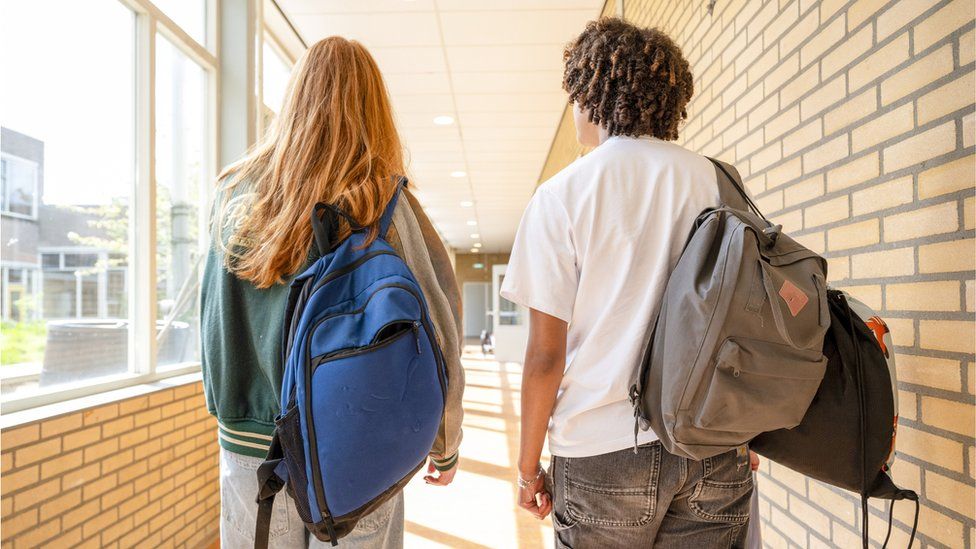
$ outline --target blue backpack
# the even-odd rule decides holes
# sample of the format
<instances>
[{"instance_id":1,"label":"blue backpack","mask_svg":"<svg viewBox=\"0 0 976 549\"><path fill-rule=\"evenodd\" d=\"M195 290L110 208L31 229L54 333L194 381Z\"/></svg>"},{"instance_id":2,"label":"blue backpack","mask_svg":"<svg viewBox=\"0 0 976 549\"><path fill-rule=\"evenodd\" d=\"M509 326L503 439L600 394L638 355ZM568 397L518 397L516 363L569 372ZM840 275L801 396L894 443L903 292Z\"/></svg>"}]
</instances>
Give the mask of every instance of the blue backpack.
<instances>
[{"instance_id":1,"label":"blue backpack","mask_svg":"<svg viewBox=\"0 0 976 549\"><path fill-rule=\"evenodd\" d=\"M398 492L424 464L441 423L447 389L446 370L423 293L407 265L385 239L405 179L401 180L379 223L379 237L364 247L368 230L334 206L317 203L312 214L313 233L321 257L291 283L283 331L284 374L281 390L281 408L267 459L258 469L259 492L255 547L267 547L272 506L276 493L286 487L307 529L319 539L336 545L360 520ZM353 234L336 246L339 215L348 221Z\"/></svg>"}]
</instances>

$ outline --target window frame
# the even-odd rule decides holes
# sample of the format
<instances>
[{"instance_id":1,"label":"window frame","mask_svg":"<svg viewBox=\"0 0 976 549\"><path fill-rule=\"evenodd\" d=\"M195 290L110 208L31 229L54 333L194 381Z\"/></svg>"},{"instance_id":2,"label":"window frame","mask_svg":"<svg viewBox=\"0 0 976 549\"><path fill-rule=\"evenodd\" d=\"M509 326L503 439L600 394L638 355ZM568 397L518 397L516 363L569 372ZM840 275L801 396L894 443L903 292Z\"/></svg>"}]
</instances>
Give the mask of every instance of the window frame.
<instances>
[{"instance_id":1,"label":"window frame","mask_svg":"<svg viewBox=\"0 0 976 549\"><path fill-rule=\"evenodd\" d=\"M33 169L33 179L32 183L33 187L32 197L31 214L26 214L10 211L0 208L0 214L8 217L36 221L39 213L39 199L40 167L37 162L4 151L0 156L4 161L30 165Z\"/></svg>"},{"instance_id":2,"label":"window frame","mask_svg":"<svg viewBox=\"0 0 976 549\"><path fill-rule=\"evenodd\" d=\"M220 0L206 0L206 44L199 43L149 0L117 0L133 12L134 21L135 107L136 113L134 128L136 173L131 194L132 204L129 223L127 279L130 328L128 350L129 372L105 377L79 380L68 387L39 388L24 396L6 399L0 402L0 413L5 414L196 372L202 367L200 361L157 368L156 324L157 306L155 136L156 129L155 112L156 44L157 36L164 36L178 50L200 66L206 74L207 84L205 101L207 110L205 162L207 179L215 178L219 144L218 123L218 92L220 88L219 38L217 20ZM202 185L199 212L207 212L212 199L213 185ZM209 246L206 215L199 215L201 250ZM37 183L35 179L34 215L31 219L37 219L38 208ZM26 217L22 214L4 212L3 216ZM63 253L60 260L63 269ZM202 278L202 269L197 274Z\"/></svg>"}]
</instances>

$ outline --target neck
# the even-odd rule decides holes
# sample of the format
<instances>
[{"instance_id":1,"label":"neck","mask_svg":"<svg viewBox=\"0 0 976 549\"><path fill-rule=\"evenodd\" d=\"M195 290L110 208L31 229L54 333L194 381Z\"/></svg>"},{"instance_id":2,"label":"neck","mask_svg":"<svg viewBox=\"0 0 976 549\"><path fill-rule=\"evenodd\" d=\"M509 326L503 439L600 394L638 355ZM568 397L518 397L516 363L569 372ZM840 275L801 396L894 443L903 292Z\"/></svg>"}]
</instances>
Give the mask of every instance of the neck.
<instances>
[{"instance_id":1,"label":"neck","mask_svg":"<svg viewBox=\"0 0 976 549\"><path fill-rule=\"evenodd\" d=\"M597 131L598 129L598 134L599 144L603 144L610 136L607 129L602 126L598 126Z\"/></svg>"}]
</instances>

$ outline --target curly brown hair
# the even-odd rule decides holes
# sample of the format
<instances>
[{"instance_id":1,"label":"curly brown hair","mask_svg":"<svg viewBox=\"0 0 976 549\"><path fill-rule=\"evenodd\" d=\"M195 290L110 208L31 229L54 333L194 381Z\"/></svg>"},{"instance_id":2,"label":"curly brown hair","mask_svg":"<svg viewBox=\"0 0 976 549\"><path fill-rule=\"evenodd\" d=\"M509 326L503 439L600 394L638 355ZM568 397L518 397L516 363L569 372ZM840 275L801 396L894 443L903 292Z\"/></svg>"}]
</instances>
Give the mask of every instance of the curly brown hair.
<instances>
[{"instance_id":1,"label":"curly brown hair","mask_svg":"<svg viewBox=\"0 0 976 549\"><path fill-rule=\"evenodd\" d=\"M590 121L604 127L610 135L642 136L647 134L668 141L677 140L679 124L688 117L685 107L694 93L693 77L679 47L664 33L654 28L640 28L617 18L601 18L587 24L585 30L565 48L563 87L569 94L569 100L588 112Z\"/></svg>"}]
</instances>

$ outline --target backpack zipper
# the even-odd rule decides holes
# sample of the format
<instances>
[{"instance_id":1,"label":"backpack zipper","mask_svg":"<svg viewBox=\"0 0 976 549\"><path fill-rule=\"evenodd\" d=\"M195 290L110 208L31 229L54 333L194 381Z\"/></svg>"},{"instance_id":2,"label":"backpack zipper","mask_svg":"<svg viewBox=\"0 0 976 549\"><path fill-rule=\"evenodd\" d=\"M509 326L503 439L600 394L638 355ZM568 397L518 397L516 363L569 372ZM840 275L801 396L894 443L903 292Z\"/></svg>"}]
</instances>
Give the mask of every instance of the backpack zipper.
<instances>
[{"instance_id":1,"label":"backpack zipper","mask_svg":"<svg viewBox=\"0 0 976 549\"><path fill-rule=\"evenodd\" d=\"M399 340L405 335L412 332L416 342L417 353L421 354L419 339L419 330L417 327L418 322L413 321L410 328L381 341L366 346L353 348L343 349L327 354L312 360L310 363L313 375L315 370L323 364L337 360L344 359L379 350ZM394 323L405 323L402 321L394 321Z\"/></svg>"},{"instance_id":2,"label":"backpack zipper","mask_svg":"<svg viewBox=\"0 0 976 549\"><path fill-rule=\"evenodd\" d=\"M366 254L352 262L328 274L317 282L314 286L310 294L309 299L311 299L311 294L313 294L325 284L330 281L335 279L352 271L367 261L375 257L383 255L397 255L395 252L387 250L378 250Z\"/></svg>"}]
</instances>

